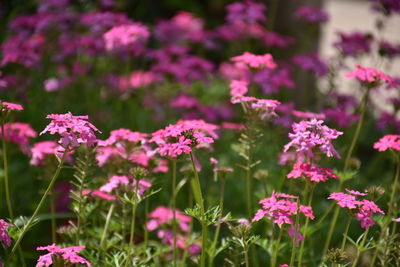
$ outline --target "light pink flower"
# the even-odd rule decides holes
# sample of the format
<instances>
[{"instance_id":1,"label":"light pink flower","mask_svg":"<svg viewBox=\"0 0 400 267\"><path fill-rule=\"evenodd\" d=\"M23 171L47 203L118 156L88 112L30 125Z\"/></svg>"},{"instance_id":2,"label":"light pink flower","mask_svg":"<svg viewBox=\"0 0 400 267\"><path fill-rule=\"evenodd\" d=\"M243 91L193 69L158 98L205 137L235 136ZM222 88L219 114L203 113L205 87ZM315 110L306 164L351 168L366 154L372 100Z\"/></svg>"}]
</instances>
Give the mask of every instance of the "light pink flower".
<instances>
[{"instance_id":1,"label":"light pink flower","mask_svg":"<svg viewBox=\"0 0 400 267\"><path fill-rule=\"evenodd\" d=\"M363 67L359 65L357 65L355 70L346 74L347 79L348 78L354 78L361 82L371 86L375 86L379 84L381 82L386 83L388 88L392 88L396 87L394 80L392 77L382 72L377 70L374 68L367 67Z\"/></svg>"},{"instance_id":2,"label":"light pink flower","mask_svg":"<svg viewBox=\"0 0 400 267\"><path fill-rule=\"evenodd\" d=\"M109 51L127 47L127 46L139 43L144 44L150 36L150 33L147 27L140 23L130 23L132 24L122 25L116 26L112 28L104 34L104 37L106 48Z\"/></svg>"},{"instance_id":3,"label":"light pink flower","mask_svg":"<svg viewBox=\"0 0 400 267\"><path fill-rule=\"evenodd\" d=\"M55 244L50 245L42 247L37 247L37 250L46 250L50 253L48 253L39 257L36 267L38 267L49 266L53 264L53 260L56 258L65 260L66 263L80 263L90 267L92 265L86 259L82 257L77 254L85 248L85 246L77 246L62 248Z\"/></svg>"},{"instance_id":4,"label":"light pink flower","mask_svg":"<svg viewBox=\"0 0 400 267\"><path fill-rule=\"evenodd\" d=\"M79 146L83 143L87 144L88 146L92 146L98 141L94 133L96 131L101 133L94 125L87 121L89 116L75 116L70 112L69 112L65 114L54 114L48 115L45 117L52 120L40 134L41 135L48 132L52 135L58 133L61 137L59 143L63 148L68 149L72 149Z\"/></svg>"},{"instance_id":5,"label":"light pink flower","mask_svg":"<svg viewBox=\"0 0 400 267\"><path fill-rule=\"evenodd\" d=\"M173 216L174 215L173 210L167 207L161 206L160 206L148 214L148 217L151 219L147 222L146 226L149 231L152 231L164 225L170 225L172 224ZM189 224L191 223L192 218L186 215L185 215L178 210L175 210L175 214L177 222L177 224L182 231L184 232L188 232L190 228Z\"/></svg>"},{"instance_id":6,"label":"light pink flower","mask_svg":"<svg viewBox=\"0 0 400 267\"><path fill-rule=\"evenodd\" d=\"M237 64L246 66L250 68L259 68L266 67L272 69L276 68L276 63L275 63L271 54L257 55L247 52L246 52L242 54L243 55L233 57L232 56L231 61L238 63Z\"/></svg>"},{"instance_id":7,"label":"light pink flower","mask_svg":"<svg viewBox=\"0 0 400 267\"><path fill-rule=\"evenodd\" d=\"M30 164L36 166L42 165L46 157L53 157L56 155L60 158L64 150L60 145L53 141L43 141L41 142L35 143L31 149L31 157ZM71 151L68 155L67 161L71 161L70 155Z\"/></svg>"},{"instance_id":8,"label":"light pink flower","mask_svg":"<svg viewBox=\"0 0 400 267\"><path fill-rule=\"evenodd\" d=\"M121 188L119 187L127 189L131 192L136 190L136 186L137 180L127 176L122 176L114 175L109 179L107 183L100 187L99 190L103 192L110 193L116 189ZM137 189L139 195L143 195L152 185L153 184L149 181L145 179L141 179L139 182L139 185Z\"/></svg>"}]
</instances>

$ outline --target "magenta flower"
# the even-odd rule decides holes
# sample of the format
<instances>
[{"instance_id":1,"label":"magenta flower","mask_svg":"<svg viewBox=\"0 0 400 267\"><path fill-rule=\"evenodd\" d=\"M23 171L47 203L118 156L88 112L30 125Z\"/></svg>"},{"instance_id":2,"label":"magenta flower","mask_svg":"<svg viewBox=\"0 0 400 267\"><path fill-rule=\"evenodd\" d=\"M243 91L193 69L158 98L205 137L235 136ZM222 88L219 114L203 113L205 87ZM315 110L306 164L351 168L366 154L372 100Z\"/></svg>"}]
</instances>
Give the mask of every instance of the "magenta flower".
<instances>
[{"instance_id":1,"label":"magenta flower","mask_svg":"<svg viewBox=\"0 0 400 267\"><path fill-rule=\"evenodd\" d=\"M273 69L277 66L271 54L257 55L247 52L246 52L242 54L243 55L232 57L230 61L237 62L235 63L242 66L246 66L250 68L254 68L256 69L264 67L271 69Z\"/></svg>"},{"instance_id":2,"label":"magenta flower","mask_svg":"<svg viewBox=\"0 0 400 267\"><path fill-rule=\"evenodd\" d=\"M381 152L384 151L385 151L388 149L394 149L392 150L400 151L400 135L385 135L376 142L374 144L373 148L376 149Z\"/></svg>"},{"instance_id":3,"label":"magenta flower","mask_svg":"<svg viewBox=\"0 0 400 267\"><path fill-rule=\"evenodd\" d=\"M372 35L368 34L369 33L355 32L347 34L346 33L338 32L339 38L340 36L340 41L334 42L333 46L339 49L344 55L349 56L356 57L361 54L370 52L373 39Z\"/></svg>"},{"instance_id":4,"label":"magenta flower","mask_svg":"<svg viewBox=\"0 0 400 267\"><path fill-rule=\"evenodd\" d=\"M382 82L386 83L388 88L392 88L396 87L394 80L392 77L382 72L375 69L376 68L363 67L359 65L358 64L355 70L351 72L346 74L347 79L348 78L354 78L366 85L369 86L375 87L377 85L381 82Z\"/></svg>"},{"instance_id":5,"label":"magenta flower","mask_svg":"<svg viewBox=\"0 0 400 267\"><path fill-rule=\"evenodd\" d=\"M116 189L123 189L131 191L131 192L136 190L136 188L137 180L127 176L121 176L115 175L111 177L110 178L107 183L100 187L99 190L106 193L110 193ZM143 195L152 185L153 184L149 181L145 179L141 179L138 186L137 191L139 195Z\"/></svg>"},{"instance_id":6,"label":"magenta flower","mask_svg":"<svg viewBox=\"0 0 400 267\"><path fill-rule=\"evenodd\" d=\"M1 112L16 111L22 111L23 109L23 107L19 104L17 104L9 102L1 101L0 99L0 110Z\"/></svg>"},{"instance_id":7,"label":"magenta flower","mask_svg":"<svg viewBox=\"0 0 400 267\"><path fill-rule=\"evenodd\" d=\"M316 23L325 22L329 20L329 14L323 9L318 7L308 6L303 6L296 10L295 15L298 18L306 21L310 23Z\"/></svg>"},{"instance_id":8,"label":"magenta flower","mask_svg":"<svg viewBox=\"0 0 400 267\"><path fill-rule=\"evenodd\" d=\"M104 34L104 37L106 49L110 51L115 50L122 48L126 48L129 46L133 46L138 45L143 46L149 37L150 33L147 27L140 23L130 23L132 24L122 25L116 26L112 28Z\"/></svg>"},{"instance_id":9,"label":"magenta flower","mask_svg":"<svg viewBox=\"0 0 400 267\"><path fill-rule=\"evenodd\" d=\"M338 205L345 208L349 209L361 223L362 228L366 229L375 224L372 218L373 213L379 213L384 214L384 212L372 201L364 199L359 201L358 197L366 196L366 193L362 193L354 190L350 190L346 189L348 194L340 192L336 193L331 193L328 198L329 199L336 200Z\"/></svg>"},{"instance_id":10,"label":"magenta flower","mask_svg":"<svg viewBox=\"0 0 400 267\"><path fill-rule=\"evenodd\" d=\"M280 227L284 224L294 225L293 217L297 214L298 210L305 216L313 220L314 218L313 212L311 206L306 206L300 205L298 208L297 202L293 201L299 197L282 193L278 193L272 192L272 196L261 200L258 202L263 206L257 212L251 221L258 221L265 217L271 220L275 223Z\"/></svg>"},{"instance_id":11,"label":"magenta flower","mask_svg":"<svg viewBox=\"0 0 400 267\"><path fill-rule=\"evenodd\" d=\"M7 231L7 227L13 226L2 219L0 219L0 243L4 244L2 245L7 247L11 246L12 241L10 236L8 235Z\"/></svg>"},{"instance_id":12,"label":"magenta flower","mask_svg":"<svg viewBox=\"0 0 400 267\"><path fill-rule=\"evenodd\" d=\"M313 182L319 183L320 182L325 182L329 179L338 179L338 178L330 169L324 168L321 167L315 164L297 162L297 163L294 164L293 169L288 175L287 173L287 178L292 178L296 179L300 177L303 177Z\"/></svg>"},{"instance_id":13,"label":"magenta flower","mask_svg":"<svg viewBox=\"0 0 400 267\"><path fill-rule=\"evenodd\" d=\"M65 264L70 263L80 263L90 267L92 265L86 259L82 257L77 254L85 248L85 246L77 246L62 248L55 244L50 245L42 247L37 247L37 250L46 250L50 253L48 253L39 257L36 267L40 267L47 266L45 267L52 265L54 259L63 259Z\"/></svg>"},{"instance_id":14,"label":"magenta flower","mask_svg":"<svg viewBox=\"0 0 400 267\"><path fill-rule=\"evenodd\" d=\"M151 219L147 222L146 226L149 231L152 231L163 226L172 224L173 216L173 210L169 208L162 206L161 205L147 215ZM190 223L192 219L192 218L186 215L185 215L178 210L175 210L175 215L177 222L177 224L182 231L184 232L188 232L190 228Z\"/></svg>"},{"instance_id":15,"label":"magenta flower","mask_svg":"<svg viewBox=\"0 0 400 267\"><path fill-rule=\"evenodd\" d=\"M306 156L310 158L314 158L314 149L318 149L329 157L334 157L340 158L332 143L332 141L338 138L343 133L336 130L330 128L323 124L323 120L312 119L309 121L301 121L298 123L293 123L292 125L293 133L289 133L289 137L291 140L284 148L284 152L288 151L291 147L295 147L297 152Z\"/></svg>"},{"instance_id":16,"label":"magenta flower","mask_svg":"<svg viewBox=\"0 0 400 267\"><path fill-rule=\"evenodd\" d=\"M303 69L307 71L310 71L314 73L318 76L324 76L328 71L328 67L326 63L321 59L317 53L310 53L312 54L304 55L297 55L293 57L292 61Z\"/></svg>"},{"instance_id":17,"label":"magenta flower","mask_svg":"<svg viewBox=\"0 0 400 267\"><path fill-rule=\"evenodd\" d=\"M42 165L47 157L53 157L56 155L59 157L61 157L64 150L60 145L53 141L43 141L34 144L30 151L31 151L31 159L30 164L36 166ZM70 157L66 160L71 161Z\"/></svg>"},{"instance_id":18,"label":"magenta flower","mask_svg":"<svg viewBox=\"0 0 400 267\"><path fill-rule=\"evenodd\" d=\"M72 149L79 146L84 143L89 146L93 146L97 141L97 139L94 133L96 131L101 133L94 125L87 121L89 116L75 116L70 112L69 112L65 114L53 114L45 116L52 120L40 134L41 135L47 132L53 135L57 133L61 136L59 143L62 147L68 150Z\"/></svg>"},{"instance_id":19,"label":"magenta flower","mask_svg":"<svg viewBox=\"0 0 400 267\"><path fill-rule=\"evenodd\" d=\"M372 6L374 10L382 13L386 16L389 16L393 14L394 13L400 13L400 2L397 0L375 0L371 1L373 2Z\"/></svg>"},{"instance_id":20,"label":"magenta flower","mask_svg":"<svg viewBox=\"0 0 400 267\"><path fill-rule=\"evenodd\" d=\"M1 126L0 128L0 137L12 143L19 145L21 149L24 153L28 154L30 153L29 144L29 139L31 138L35 138L37 135L36 130L32 129L30 125L26 123L16 122L10 122L4 124L4 128L5 134L3 135Z\"/></svg>"}]
</instances>

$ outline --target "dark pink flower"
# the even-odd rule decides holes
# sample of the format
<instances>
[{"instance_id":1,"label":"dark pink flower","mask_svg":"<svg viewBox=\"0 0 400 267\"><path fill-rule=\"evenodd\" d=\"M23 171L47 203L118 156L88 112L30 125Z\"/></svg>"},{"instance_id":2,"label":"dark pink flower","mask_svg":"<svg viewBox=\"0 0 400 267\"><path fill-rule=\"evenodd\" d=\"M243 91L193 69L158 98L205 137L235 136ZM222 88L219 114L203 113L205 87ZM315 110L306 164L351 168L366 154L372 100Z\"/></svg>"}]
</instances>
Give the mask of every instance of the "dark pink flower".
<instances>
[{"instance_id":1,"label":"dark pink flower","mask_svg":"<svg viewBox=\"0 0 400 267\"><path fill-rule=\"evenodd\" d=\"M297 162L297 163L294 164L293 169L288 175L287 173L287 178L292 178L296 179L300 177L303 177L313 182L325 182L329 179L338 179L338 178L330 169L324 168L321 167L315 164Z\"/></svg>"},{"instance_id":2,"label":"dark pink flower","mask_svg":"<svg viewBox=\"0 0 400 267\"><path fill-rule=\"evenodd\" d=\"M10 123L5 123L4 126L5 135L3 135L1 126L0 129L0 138L4 138L8 141L16 144L20 146L21 150L25 153L28 154L30 153L29 144L29 139L31 138L35 138L37 135L36 131L32 129L30 125L26 123L16 122L8 122Z\"/></svg>"},{"instance_id":3,"label":"dark pink flower","mask_svg":"<svg viewBox=\"0 0 400 267\"><path fill-rule=\"evenodd\" d=\"M356 57L361 54L370 52L373 39L372 35L368 34L369 33L355 32L347 34L346 33L338 32L338 36L339 34L340 40L334 43L333 46L339 49L343 54L347 56Z\"/></svg>"},{"instance_id":4,"label":"dark pink flower","mask_svg":"<svg viewBox=\"0 0 400 267\"><path fill-rule=\"evenodd\" d=\"M172 209L162 206L161 205L147 215L151 219L147 222L146 226L149 231L152 231L163 226L172 224L173 216L174 214ZM188 232L190 228L190 223L192 219L192 218L186 215L185 215L178 210L175 210L175 214L177 222L177 224L182 231L184 232Z\"/></svg>"},{"instance_id":5,"label":"dark pink flower","mask_svg":"<svg viewBox=\"0 0 400 267\"><path fill-rule=\"evenodd\" d=\"M0 243L4 246L11 246L12 241L11 238L7 232L7 227L13 226L2 219L0 219Z\"/></svg>"},{"instance_id":6,"label":"dark pink flower","mask_svg":"<svg viewBox=\"0 0 400 267\"><path fill-rule=\"evenodd\" d=\"M386 135L382 137L379 141L375 142L373 148L379 150L380 152L385 151L388 149L392 149L398 151L400 151L400 135Z\"/></svg>"},{"instance_id":7,"label":"dark pink flower","mask_svg":"<svg viewBox=\"0 0 400 267\"><path fill-rule=\"evenodd\" d=\"M72 149L79 146L83 143L87 144L88 146L92 146L98 141L94 133L95 131L100 132L94 125L87 121L89 116L75 116L70 112L64 114L54 114L48 115L45 117L52 120L40 134L41 135L48 132L52 135L58 133L61 137L59 143L63 148L68 149Z\"/></svg>"},{"instance_id":8,"label":"dark pink flower","mask_svg":"<svg viewBox=\"0 0 400 267\"><path fill-rule=\"evenodd\" d=\"M23 109L23 107L19 104L17 104L9 102L1 101L0 99L0 110L1 112L16 111L22 111Z\"/></svg>"},{"instance_id":9,"label":"dark pink flower","mask_svg":"<svg viewBox=\"0 0 400 267\"><path fill-rule=\"evenodd\" d=\"M53 264L53 260L56 258L57 259L62 259L67 263L80 263L90 267L92 265L86 259L82 257L77 254L85 248L85 246L78 246L62 248L55 244L53 244L48 246L42 247L37 247L37 250L46 250L50 253L48 253L39 257L36 267L38 267L49 266Z\"/></svg>"},{"instance_id":10,"label":"dark pink flower","mask_svg":"<svg viewBox=\"0 0 400 267\"><path fill-rule=\"evenodd\" d=\"M143 46L146 42L150 35L150 33L146 26L140 23L131 23L126 25L121 25L115 26L108 31L104 34L105 46L107 50L111 51L129 47L129 46L133 47L138 48L137 46Z\"/></svg>"},{"instance_id":11,"label":"dark pink flower","mask_svg":"<svg viewBox=\"0 0 400 267\"><path fill-rule=\"evenodd\" d=\"M377 85L382 82L387 84L387 87L390 88L396 87L394 80L392 77L382 72L377 70L374 68L367 67L363 67L359 65L357 65L355 70L351 72L346 74L347 79L348 78L354 78L363 83L369 86L375 87Z\"/></svg>"}]
</instances>

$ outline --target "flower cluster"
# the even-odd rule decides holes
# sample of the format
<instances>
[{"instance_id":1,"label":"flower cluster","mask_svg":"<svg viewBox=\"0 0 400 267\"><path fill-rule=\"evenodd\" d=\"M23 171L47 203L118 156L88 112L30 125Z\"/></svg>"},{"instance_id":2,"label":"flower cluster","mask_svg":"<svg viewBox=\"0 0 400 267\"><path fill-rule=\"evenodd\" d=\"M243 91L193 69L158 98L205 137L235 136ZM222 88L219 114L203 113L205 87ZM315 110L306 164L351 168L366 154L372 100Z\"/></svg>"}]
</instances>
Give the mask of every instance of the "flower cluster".
<instances>
[{"instance_id":1,"label":"flower cluster","mask_svg":"<svg viewBox=\"0 0 400 267\"><path fill-rule=\"evenodd\" d=\"M329 20L329 14L324 10L320 8L311 6L302 6L295 12L295 16L300 19L304 20L310 23L318 23L325 22Z\"/></svg>"},{"instance_id":2,"label":"flower cluster","mask_svg":"<svg viewBox=\"0 0 400 267\"><path fill-rule=\"evenodd\" d=\"M0 99L0 110L1 112L16 111L22 111L23 109L23 107L19 104L17 104L9 102L1 101Z\"/></svg>"},{"instance_id":3,"label":"flower cluster","mask_svg":"<svg viewBox=\"0 0 400 267\"><path fill-rule=\"evenodd\" d=\"M77 246L61 248L61 247L55 244L50 245L42 247L37 247L37 250L46 250L50 253L48 253L39 257L36 267L49 266L53 264L54 260L59 259L63 260L65 264L70 263L78 263L83 264L90 267L91 265L89 261L82 257L77 254L85 248L85 246Z\"/></svg>"},{"instance_id":4,"label":"flower cluster","mask_svg":"<svg viewBox=\"0 0 400 267\"><path fill-rule=\"evenodd\" d=\"M140 179L137 187L137 180L127 176L123 176L113 175L115 176L110 177L107 183L100 187L99 190L106 193L110 193L116 189L121 188L128 188L129 191L135 191L137 190L138 195L143 195L152 185L152 183L145 179Z\"/></svg>"},{"instance_id":5,"label":"flower cluster","mask_svg":"<svg viewBox=\"0 0 400 267\"><path fill-rule=\"evenodd\" d=\"M364 199L359 201L357 198L366 195L366 193L362 193L354 190L350 190L346 189L347 193L339 192L335 193L331 193L327 199L331 199L336 200L338 205L345 208L349 209L361 223L362 228L366 229L375 224L372 218L373 213L379 213L384 214L384 212L372 201Z\"/></svg>"},{"instance_id":6,"label":"flower cluster","mask_svg":"<svg viewBox=\"0 0 400 267\"><path fill-rule=\"evenodd\" d=\"M297 162L297 163L294 164L293 169L288 175L287 173L287 178L292 178L296 179L300 177L303 177L313 182L319 183L320 182L325 182L329 179L338 179L337 175L335 175L332 171L332 170L325 168L323 168L315 164Z\"/></svg>"},{"instance_id":7,"label":"flower cluster","mask_svg":"<svg viewBox=\"0 0 400 267\"><path fill-rule=\"evenodd\" d=\"M96 143L97 139L94 132L100 132L94 125L87 121L89 116L75 116L70 112L64 114L54 114L48 115L45 117L52 120L40 134L41 135L47 132L53 135L57 133L61 136L59 143L62 147L68 150L78 147L83 143L89 145L87 146L92 146Z\"/></svg>"},{"instance_id":8,"label":"flower cluster","mask_svg":"<svg viewBox=\"0 0 400 267\"><path fill-rule=\"evenodd\" d=\"M381 152L384 151L385 151L388 149L392 149L398 151L400 151L400 135L385 135L376 142L374 143L373 148L376 149Z\"/></svg>"},{"instance_id":9,"label":"flower cluster","mask_svg":"<svg viewBox=\"0 0 400 267\"><path fill-rule=\"evenodd\" d=\"M271 54L257 55L253 54L249 52L245 52L241 55L230 58L232 59L230 60L234 62L239 66L257 69L264 67L271 69L273 69L277 66Z\"/></svg>"},{"instance_id":10,"label":"flower cluster","mask_svg":"<svg viewBox=\"0 0 400 267\"><path fill-rule=\"evenodd\" d=\"M289 137L291 140L284 148L284 152L288 151L291 147L295 147L297 152L306 156L310 158L314 158L314 149L317 148L329 157L335 157L340 158L331 141L338 138L343 133L334 129L332 129L325 125L323 125L324 121L322 120L312 119L308 121L301 121L292 125L293 133L289 133Z\"/></svg>"},{"instance_id":11,"label":"flower cluster","mask_svg":"<svg viewBox=\"0 0 400 267\"><path fill-rule=\"evenodd\" d=\"M366 33L358 32L351 33L347 34L346 33L338 32L338 34L340 38L340 40L334 43L334 47L338 48L341 52L342 53L347 56L356 57L359 55L370 52L373 39L372 35Z\"/></svg>"},{"instance_id":12,"label":"flower cluster","mask_svg":"<svg viewBox=\"0 0 400 267\"><path fill-rule=\"evenodd\" d=\"M137 45L139 42L142 46L150 36L149 30L145 26L140 23L130 23L132 24L116 26L111 29L104 34L105 45L107 50L116 50L120 48L125 48L129 46L138 49Z\"/></svg>"},{"instance_id":13,"label":"flower cluster","mask_svg":"<svg viewBox=\"0 0 400 267\"><path fill-rule=\"evenodd\" d=\"M219 127L213 124L207 123L202 120L181 120L175 124L171 124L165 128L157 131L152 134L152 138L148 142L155 143L158 145L157 151L162 156L177 157L183 153L188 155L194 147L201 147L214 142L214 139L218 138L216 131Z\"/></svg>"},{"instance_id":14,"label":"flower cluster","mask_svg":"<svg viewBox=\"0 0 400 267\"><path fill-rule=\"evenodd\" d=\"M323 76L328 72L328 68L327 64L323 61L321 59L317 53L311 53L313 54L303 55L297 55L293 57L293 62L298 65L303 69L307 71L310 71L314 73L318 76Z\"/></svg>"},{"instance_id":15,"label":"flower cluster","mask_svg":"<svg viewBox=\"0 0 400 267\"><path fill-rule=\"evenodd\" d=\"M392 77L382 72L377 70L374 68L367 67L363 67L359 65L357 65L355 70L346 74L347 79L348 78L354 78L361 82L362 83L372 87L378 86L380 82L382 82L386 83L388 88L391 88L396 87L395 83Z\"/></svg>"},{"instance_id":16,"label":"flower cluster","mask_svg":"<svg viewBox=\"0 0 400 267\"><path fill-rule=\"evenodd\" d=\"M60 145L53 141L43 141L34 144L30 151L31 151L31 159L30 164L36 166L42 165L45 161L48 156L50 158L55 156L56 155L60 158L64 149ZM67 160L67 161L71 161L71 160L70 156ZM69 156L71 152L67 155Z\"/></svg>"},{"instance_id":17,"label":"flower cluster","mask_svg":"<svg viewBox=\"0 0 400 267\"><path fill-rule=\"evenodd\" d=\"M29 140L30 138L34 138L38 135L34 129L33 130L29 124L20 122L10 122L3 125L5 133L3 135L2 128L0 128L0 137L12 143L19 145L21 149L24 153L29 154L30 151L29 146Z\"/></svg>"},{"instance_id":18,"label":"flower cluster","mask_svg":"<svg viewBox=\"0 0 400 267\"><path fill-rule=\"evenodd\" d=\"M0 243L4 245L2 246L10 246L12 241L11 238L7 232L7 227L9 227L12 225L1 219L0 220Z\"/></svg>"}]
</instances>

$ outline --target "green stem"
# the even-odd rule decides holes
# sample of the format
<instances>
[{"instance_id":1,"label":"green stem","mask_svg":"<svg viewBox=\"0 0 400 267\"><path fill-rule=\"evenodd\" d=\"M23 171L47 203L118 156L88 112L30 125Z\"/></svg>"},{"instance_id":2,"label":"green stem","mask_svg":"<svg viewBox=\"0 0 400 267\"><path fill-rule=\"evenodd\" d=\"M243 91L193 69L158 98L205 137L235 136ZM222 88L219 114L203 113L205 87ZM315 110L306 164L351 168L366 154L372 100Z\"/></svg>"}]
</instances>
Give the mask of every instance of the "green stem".
<instances>
[{"instance_id":1,"label":"green stem","mask_svg":"<svg viewBox=\"0 0 400 267\"><path fill-rule=\"evenodd\" d=\"M45 201L47 196L52 189L59 175L66 157L68 150L65 150L60 161L54 174L45 192L42 197L33 214L27 223L24 227L22 231L14 245L12 249L12 253L14 253L15 252L26 233L30 228L33 222L36 218Z\"/></svg>"},{"instance_id":2,"label":"green stem","mask_svg":"<svg viewBox=\"0 0 400 267\"><path fill-rule=\"evenodd\" d=\"M303 240L302 239L300 250L298 258L298 267L301 267L302 260L303 254L304 246L306 239L308 227L309 222L309 218L307 215L304 229ZM315 184L312 184L308 200L308 206L311 206L312 204L313 196L314 194ZM307 187L310 187L309 183L307 183ZM294 230L297 231L297 229ZM296 233L295 234L296 236Z\"/></svg>"},{"instance_id":3,"label":"green stem","mask_svg":"<svg viewBox=\"0 0 400 267\"><path fill-rule=\"evenodd\" d=\"M246 176L246 192L247 206L248 218L251 218L252 214L252 182L251 171L252 165L251 167L252 158L251 156L252 146L250 142L247 148L247 157Z\"/></svg>"},{"instance_id":4,"label":"green stem","mask_svg":"<svg viewBox=\"0 0 400 267\"><path fill-rule=\"evenodd\" d=\"M204 218L205 214L204 200L203 199L200 182L199 176L195 165L194 158L192 153L191 151L190 156L190 157L192 164L194 175L194 179L192 179L192 188L196 202L200 207L202 216L201 220L202 234L202 247L201 258L201 262L200 266L205 267L206 260L207 254L207 223Z\"/></svg>"},{"instance_id":5,"label":"green stem","mask_svg":"<svg viewBox=\"0 0 400 267\"><path fill-rule=\"evenodd\" d=\"M345 230L344 235L341 246L341 251L344 252L345 245L347 240L348 232L349 228L351 224L352 219L349 215L348 218L348 219Z\"/></svg>"},{"instance_id":6,"label":"green stem","mask_svg":"<svg viewBox=\"0 0 400 267\"><path fill-rule=\"evenodd\" d=\"M325 242L323 251L322 255L322 259L323 263L325 261L325 257L330 244L333 233L338 217L340 211L339 206L336 206L334 212L333 218L330 225L326 241ZM333 223L334 221L335 223Z\"/></svg>"},{"instance_id":7,"label":"green stem","mask_svg":"<svg viewBox=\"0 0 400 267\"><path fill-rule=\"evenodd\" d=\"M4 180L6 203L9 215L11 220L15 219L14 218L14 214L13 213L11 199L10 195L9 180L8 164L7 155L7 149L5 137L6 136L4 124L5 122L3 119L2 122L1 126L2 132L2 140L3 160L3 164Z\"/></svg>"},{"instance_id":8,"label":"green stem","mask_svg":"<svg viewBox=\"0 0 400 267\"><path fill-rule=\"evenodd\" d=\"M103 247L104 241L107 235L108 230L111 219L115 205L113 204L112 203L107 214L106 221L103 231L100 243L100 246L103 250Z\"/></svg>"},{"instance_id":9,"label":"green stem","mask_svg":"<svg viewBox=\"0 0 400 267\"><path fill-rule=\"evenodd\" d=\"M246 267L250 267L249 262L248 252L248 248L244 248L245 263L245 265Z\"/></svg>"},{"instance_id":10,"label":"green stem","mask_svg":"<svg viewBox=\"0 0 400 267\"><path fill-rule=\"evenodd\" d=\"M52 238L52 242L55 243L56 243L56 219L55 202L55 192L53 189L52 192L50 194L51 201L50 205L51 215L51 224Z\"/></svg>"},{"instance_id":11,"label":"green stem","mask_svg":"<svg viewBox=\"0 0 400 267\"><path fill-rule=\"evenodd\" d=\"M219 223L217 226L214 236L214 239L212 244L211 251L212 251L209 260L209 266L212 266L214 258L215 258L215 252L219 236L221 225L223 223ZM220 207L221 214L223 214L224 196L225 189L225 178L221 178L220 195L219 207Z\"/></svg>"},{"instance_id":12,"label":"green stem","mask_svg":"<svg viewBox=\"0 0 400 267\"><path fill-rule=\"evenodd\" d=\"M275 267L276 263L279 250L281 240L283 229L284 228L280 227L278 238L275 244L275 248L271 261L271 267Z\"/></svg>"},{"instance_id":13,"label":"green stem","mask_svg":"<svg viewBox=\"0 0 400 267\"><path fill-rule=\"evenodd\" d=\"M358 246L357 251L356 257L352 265L352 267L356 267L359 259L360 253L361 255L361 250L359 248ZM365 232L363 238L361 242L360 247L363 247L365 243L369 230L369 227L368 227Z\"/></svg>"},{"instance_id":14,"label":"green stem","mask_svg":"<svg viewBox=\"0 0 400 267\"><path fill-rule=\"evenodd\" d=\"M172 222L174 239L173 240L173 254L174 258L173 262L173 266L176 266L177 262L177 256L178 258L177 251L177 231L176 212L176 193L177 195L176 188L176 160L174 159L172 159L172 200L173 216L173 220Z\"/></svg>"},{"instance_id":15,"label":"green stem","mask_svg":"<svg viewBox=\"0 0 400 267\"><path fill-rule=\"evenodd\" d=\"M133 248L134 242L135 227L136 213L138 202L138 197L139 179L136 180L136 183L135 190L131 205L132 205L132 216L130 232L130 236L128 248L128 255L125 266L129 266L131 256Z\"/></svg>"},{"instance_id":16,"label":"green stem","mask_svg":"<svg viewBox=\"0 0 400 267\"><path fill-rule=\"evenodd\" d=\"M144 247L147 247L148 241L148 236L149 232L147 228L146 223L144 225ZM145 201L145 222L147 222L148 213L149 207L149 198L146 198Z\"/></svg>"},{"instance_id":17,"label":"green stem","mask_svg":"<svg viewBox=\"0 0 400 267\"><path fill-rule=\"evenodd\" d=\"M297 233L299 226L299 205L300 207L299 198L297 201L297 202L296 222L295 223L295 234L293 239L292 237L292 249L291 254L290 265L288 266L292 267L294 266L294 262L296 251Z\"/></svg>"}]
</instances>

